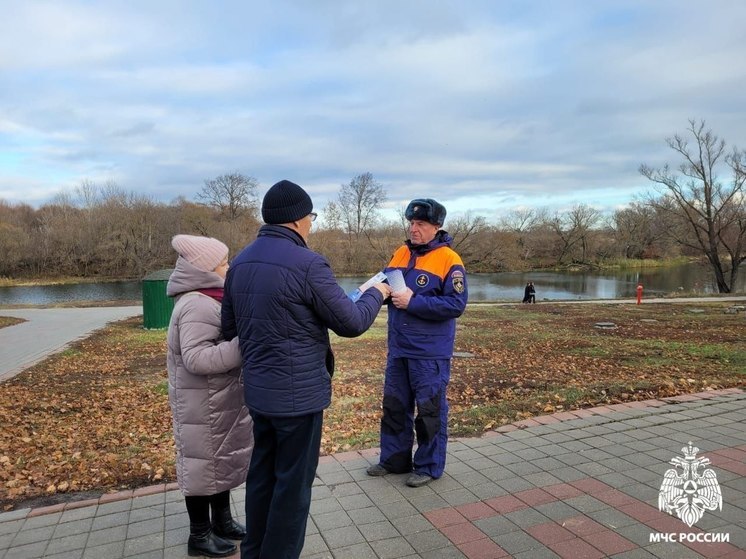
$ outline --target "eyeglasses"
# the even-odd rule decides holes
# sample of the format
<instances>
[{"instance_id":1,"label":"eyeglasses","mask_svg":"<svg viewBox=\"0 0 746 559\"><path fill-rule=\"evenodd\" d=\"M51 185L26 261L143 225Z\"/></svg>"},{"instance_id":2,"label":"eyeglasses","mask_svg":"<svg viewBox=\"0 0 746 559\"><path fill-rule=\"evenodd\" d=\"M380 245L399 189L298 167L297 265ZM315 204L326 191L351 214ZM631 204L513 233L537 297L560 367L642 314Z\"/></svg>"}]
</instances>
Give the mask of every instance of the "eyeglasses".
<instances>
[{"instance_id":1,"label":"eyeglasses","mask_svg":"<svg viewBox=\"0 0 746 559\"><path fill-rule=\"evenodd\" d=\"M310 218L313 223L317 218L318 214L314 212L311 212L309 215Z\"/></svg>"}]
</instances>

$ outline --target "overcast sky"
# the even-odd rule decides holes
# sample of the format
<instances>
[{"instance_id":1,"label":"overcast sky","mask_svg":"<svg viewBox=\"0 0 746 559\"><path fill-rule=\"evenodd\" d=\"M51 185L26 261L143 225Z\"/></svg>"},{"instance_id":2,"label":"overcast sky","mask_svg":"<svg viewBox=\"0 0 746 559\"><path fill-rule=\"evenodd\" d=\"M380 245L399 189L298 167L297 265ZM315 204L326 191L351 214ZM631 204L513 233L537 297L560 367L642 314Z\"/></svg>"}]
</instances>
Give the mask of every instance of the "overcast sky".
<instances>
[{"instance_id":1,"label":"overcast sky","mask_svg":"<svg viewBox=\"0 0 746 559\"><path fill-rule=\"evenodd\" d=\"M192 200L206 180L234 170L258 178L263 192L284 177L305 186L319 209L356 175L370 171L388 192L390 208L400 207L413 197L435 197L455 213L470 211L492 220L514 209L543 207L560 210L582 202L606 211L627 204L650 186L638 172L639 164L679 163L664 139L685 130L690 118L701 119L730 145L746 146L746 3L742 1L518 1L244 1L0 1L0 199L38 206L62 191L70 191L83 181L112 182L165 203L180 195Z\"/></svg>"}]
</instances>

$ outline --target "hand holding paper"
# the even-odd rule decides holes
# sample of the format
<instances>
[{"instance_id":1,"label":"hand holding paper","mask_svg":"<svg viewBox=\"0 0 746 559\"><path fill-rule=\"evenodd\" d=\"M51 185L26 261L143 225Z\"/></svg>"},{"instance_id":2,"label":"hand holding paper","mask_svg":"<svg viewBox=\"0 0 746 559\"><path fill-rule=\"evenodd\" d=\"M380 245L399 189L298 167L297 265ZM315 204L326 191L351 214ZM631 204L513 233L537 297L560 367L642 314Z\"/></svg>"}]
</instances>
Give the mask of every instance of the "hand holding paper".
<instances>
[{"instance_id":1,"label":"hand holding paper","mask_svg":"<svg viewBox=\"0 0 746 559\"><path fill-rule=\"evenodd\" d=\"M400 269L393 269L386 273L386 277L388 282L391 287L393 293L398 293L406 290L406 284L402 273Z\"/></svg>"},{"instance_id":2,"label":"hand holding paper","mask_svg":"<svg viewBox=\"0 0 746 559\"><path fill-rule=\"evenodd\" d=\"M383 272L379 272L370 278L347 296L354 302L357 301L362 295L365 291L376 284L386 280L386 276Z\"/></svg>"},{"instance_id":3,"label":"hand holding paper","mask_svg":"<svg viewBox=\"0 0 746 559\"><path fill-rule=\"evenodd\" d=\"M383 297L384 301L391 296L391 289L388 284L384 282L373 284L372 288L379 290Z\"/></svg>"},{"instance_id":4,"label":"hand holding paper","mask_svg":"<svg viewBox=\"0 0 746 559\"><path fill-rule=\"evenodd\" d=\"M407 309L409 305L411 299L413 295L413 291L409 288L405 288L404 290L396 293L392 293L391 300L394 306L399 309Z\"/></svg>"}]
</instances>

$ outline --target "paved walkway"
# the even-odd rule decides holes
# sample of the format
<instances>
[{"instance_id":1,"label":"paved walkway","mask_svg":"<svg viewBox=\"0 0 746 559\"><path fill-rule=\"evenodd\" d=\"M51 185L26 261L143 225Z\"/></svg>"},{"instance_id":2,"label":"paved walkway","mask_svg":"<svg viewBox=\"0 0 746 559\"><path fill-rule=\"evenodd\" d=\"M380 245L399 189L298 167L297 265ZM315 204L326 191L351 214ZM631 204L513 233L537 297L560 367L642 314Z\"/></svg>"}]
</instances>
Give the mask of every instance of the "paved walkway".
<instances>
[{"instance_id":1,"label":"paved walkway","mask_svg":"<svg viewBox=\"0 0 746 559\"><path fill-rule=\"evenodd\" d=\"M746 550L746 393L736 389L609 406L539 417L503 427L480 438L452 440L449 447L445 476L423 488L407 488L403 474L370 479L364 469L377 460L378 450L344 453L320 459L303 557L309 559L431 559L456 558L483 559L513 557L522 559L563 558L745 558ZM185 558L188 521L181 494L170 484L105 495L96 500L0 513L0 559L49 558ZM690 441L709 459L722 491L722 510L709 511L691 528L675 517L658 510L658 493L670 460ZM243 520L243 489L231 493L236 515Z\"/></svg>"},{"instance_id":2,"label":"paved walkway","mask_svg":"<svg viewBox=\"0 0 746 559\"><path fill-rule=\"evenodd\" d=\"M21 318L27 321L11 327L0 328L0 381L10 378L53 353L63 349L73 342L88 335L95 330L104 327L107 323L142 314L142 306L114 307L61 308L47 309L36 308L22 309L0 309L0 315Z\"/></svg>"}]
</instances>

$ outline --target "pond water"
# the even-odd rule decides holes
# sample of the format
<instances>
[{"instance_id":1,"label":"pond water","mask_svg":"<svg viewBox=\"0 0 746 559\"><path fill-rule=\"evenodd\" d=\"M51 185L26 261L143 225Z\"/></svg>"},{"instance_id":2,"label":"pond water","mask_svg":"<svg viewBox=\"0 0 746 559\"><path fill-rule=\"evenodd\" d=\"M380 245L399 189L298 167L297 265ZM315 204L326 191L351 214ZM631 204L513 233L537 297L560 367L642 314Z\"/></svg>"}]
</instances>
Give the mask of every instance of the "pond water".
<instances>
[{"instance_id":1,"label":"pond water","mask_svg":"<svg viewBox=\"0 0 746 559\"><path fill-rule=\"evenodd\" d=\"M644 287L644 296L649 297L680 291L703 294L717 292L710 275L709 268L695 263L680 266L629 271L606 271L602 273L576 272L548 272L471 274L467 276L470 301L522 300L525 283L530 280L535 284L537 302L544 299L557 300L614 299L635 297L637 282L641 281ZM73 301L142 300L141 281L113 282L0 288L0 305L39 305ZM348 293L369 277L368 276L337 278L340 284ZM746 292L746 271L740 275L735 291L741 293Z\"/></svg>"},{"instance_id":2,"label":"pond water","mask_svg":"<svg viewBox=\"0 0 746 559\"><path fill-rule=\"evenodd\" d=\"M717 293L717 289L710 275L709 268L696 264L688 264L673 267L638 270L591 272L534 272L482 274L467 274L470 301L522 300L525 286L528 281L534 281L537 302L544 299L555 300L617 299L636 297L636 288L639 280L644 286L644 296L652 297L680 291L700 294ZM342 278L338 281L348 292L367 278ZM741 293L746 291L746 273L741 273L735 291Z\"/></svg>"},{"instance_id":3,"label":"pond water","mask_svg":"<svg viewBox=\"0 0 746 559\"><path fill-rule=\"evenodd\" d=\"M15 305L40 305L80 301L129 301L142 299L142 287L140 281L118 281L116 282L87 283L56 285L5 287L0 287L0 304Z\"/></svg>"}]
</instances>

